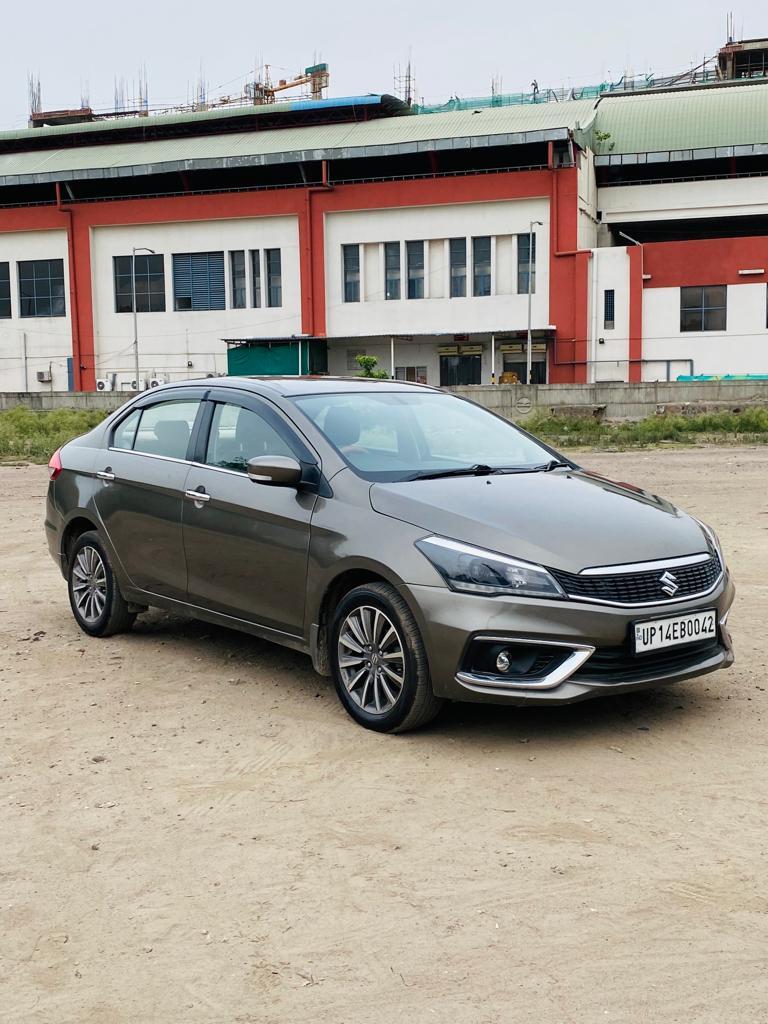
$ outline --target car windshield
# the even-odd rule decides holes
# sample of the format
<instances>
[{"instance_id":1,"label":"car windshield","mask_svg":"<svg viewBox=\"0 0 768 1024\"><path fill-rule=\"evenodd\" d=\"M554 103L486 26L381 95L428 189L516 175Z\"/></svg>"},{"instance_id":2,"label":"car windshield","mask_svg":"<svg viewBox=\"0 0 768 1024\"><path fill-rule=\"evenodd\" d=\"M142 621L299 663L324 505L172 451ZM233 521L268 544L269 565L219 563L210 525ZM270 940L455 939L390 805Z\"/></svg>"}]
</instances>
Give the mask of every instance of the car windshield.
<instances>
[{"instance_id":1,"label":"car windshield","mask_svg":"<svg viewBox=\"0 0 768 1024\"><path fill-rule=\"evenodd\" d=\"M519 472L550 469L561 464L551 451L524 434L512 424L471 403L444 393L430 391L396 392L383 391L375 393L329 393L297 397L294 401L360 476L374 481L401 481L443 476L500 472Z\"/></svg>"}]
</instances>

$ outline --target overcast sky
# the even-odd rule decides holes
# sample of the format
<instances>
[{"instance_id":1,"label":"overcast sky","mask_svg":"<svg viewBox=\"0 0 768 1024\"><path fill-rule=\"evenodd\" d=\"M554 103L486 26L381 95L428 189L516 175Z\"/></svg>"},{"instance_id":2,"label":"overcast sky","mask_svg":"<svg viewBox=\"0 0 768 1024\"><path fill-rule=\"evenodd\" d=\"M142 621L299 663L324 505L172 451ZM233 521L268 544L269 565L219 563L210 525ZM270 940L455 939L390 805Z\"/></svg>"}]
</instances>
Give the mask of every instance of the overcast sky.
<instances>
[{"instance_id":1,"label":"overcast sky","mask_svg":"<svg viewBox=\"0 0 768 1024\"><path fill-rule=\"evenodd\" d=\"M645 0L628 4L598 0L587 3L558 0L528 3L505 0L421 2L342 3L333 0L311 3L300 0L267 3L187 0L185 4L138 0L128 3L37 0L33 7L7 2L0 5L3 57L0 67L0 128L24 127L28 115L27 72L40 75L44 110L79 106L81 92L87 92L94 109L112 106L116 76L136 84L141 66L146 66L151 105L183 103L192 95L202 65L209 90L236 89L259 60L274 65L274 77L298 70L318 59L330 63L332 96L393 91L393 67L412 59L419 96L436 103L455 95L490 94L492 76L501 76L503 91L526 91L534 78L542 87L590 84L621 76L624 70L670 72L698 63L726 41L726 6L713 0ZM762 0L745 0L733 10L737 37L768 36L768 5Z\"/></svg>"}]
</instances>

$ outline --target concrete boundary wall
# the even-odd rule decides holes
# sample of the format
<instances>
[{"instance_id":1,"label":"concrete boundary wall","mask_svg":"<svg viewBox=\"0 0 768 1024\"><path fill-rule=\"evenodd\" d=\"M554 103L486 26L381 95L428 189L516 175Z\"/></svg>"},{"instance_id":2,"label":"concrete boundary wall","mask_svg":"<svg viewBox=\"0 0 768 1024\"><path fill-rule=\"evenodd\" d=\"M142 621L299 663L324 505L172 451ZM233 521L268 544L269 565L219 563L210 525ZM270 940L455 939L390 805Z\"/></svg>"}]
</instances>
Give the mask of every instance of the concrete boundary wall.
<instances>
[{"instance_id":1,"label":"concrete boundary wall","mask_svg":"<svg viewBox=\"0 0 768 1024\"><path fill-rule=\"evenodd\" d=\"M636 384L615 383L539 385L488 385L459 387L447 390L471 399L508 418L520 419L534 412L591 416L612 420L635 419L666 413L692 413L719 409L734 410L757 406L768 407L768 381L710 381L706 382L663 382ZM0 392L0 411L22 405L38 410L73 409L113 411L133 396L129 393L54 392L26 393Z\"/></svg>"}]
</instances>

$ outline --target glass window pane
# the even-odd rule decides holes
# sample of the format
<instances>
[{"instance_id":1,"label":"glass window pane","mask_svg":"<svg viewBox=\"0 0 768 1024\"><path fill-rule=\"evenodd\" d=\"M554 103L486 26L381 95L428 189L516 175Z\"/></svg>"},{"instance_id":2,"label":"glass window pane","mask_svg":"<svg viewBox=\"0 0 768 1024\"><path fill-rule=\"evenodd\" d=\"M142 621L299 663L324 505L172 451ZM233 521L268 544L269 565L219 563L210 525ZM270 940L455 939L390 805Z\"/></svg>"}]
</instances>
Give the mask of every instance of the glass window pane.
<instances>
[{"instance_id":1,"label":"glass window pane","mask_svg":"<svg viewBox=\"0 0 768 1024\"><path fill-rule=\"evenodd\" d=\"M454 238L449 240L450 274L450 297L466 297L466 238Z\"/></svg>"},{"instance_id":2,"label":"glass window pane","mask_svg":"<svg viewBox=\"0 0 768 1024\"><path fill-rule=\"evenodd\" d=\"M408 299L420 299L424 297L424 241L406 241L406 247L408 286Z\"/></svg>"},{"instance_id":3,"label":"glass window pane","mask_svg":"<svg viewBox=\"0 0 768 1024\"><path fill-rule=\"evenodd\" d=\"M401 259L399 242L386 242L385 247L385 300L398 300L401 296Z\"/></svg>"},{"instance_id":4,"label":"glass window pane","mask_svg":"<svg viewBox=\"0 0 768 1024\"><path fill-rule=\"evenodd\" d=\"M473 295L482 297L491 295L491 239L488 235L472 239L473 263Z\"/></svg>"},{"instance_id":5,"label":"glass window pane","mask_svg":"<svg viewBox=\"0 0 768 1024\"><path fill-rule=\"evenodd\" d=\"M199 406L199 401L176 401L160 403L143 409L134 444L135 451L178 459L186 460L188 447L192 429Z\"/></svg>"},{"instance_id":6,"label":"glass window pane","mask_svg":"<svg viewBox=\"0 0 768 1024\"><path fill-rule=\"evenodd\" d=\"M727 290L723 284L718 286L710 286L703 288L703 307L725 307Z\"/></svg>"},{"instance_id":7,"label":"glass window pane","mask_svg":"<svg viewBox=\"0 0 768 1024\"><path fill-rule=\"evenodd\" d=\"M232 308L245 308L246 302L245 254L244 250L230 251L231 294L232 292Z\"/></svg>"},{"instance_id":8,"label":"glass window pane","mask_svg":"<svg viewBox=\"0 0 768 1024\"><path fill-rule=\"evenodd\" d=\"M281 251L278 247L265 250L267 278L267 305L270 307L280 307L282 303Z\"/></svg>"},{"instance_id":9,"label":"glass window pane","mask_svg":"<svg viewBox=\"0 0 768 1024\"><path fill-rule=\"evenodd\" d=\"M519 234L517 238L518 267L517 272L518 281L517 286L518 293L527 294L530 286L531 293L535 293L536 289L536 234Z\"/></svg>"},{"instance_id":10,"label":"glass window pane","mask_svg":"<svg viewBox=\"0 0 768 1024\"><path fill-rule=\"evenodd\" d=\"M702 330L702 310L684 309L681 312L681 331L698 331Z\"/></svg>"},{"instance_id":11,"label":"glass window pane","mask_svg":"<svg viewBox=\"0 0 768 1024\"><path fill-rule=\"evenodd\" d=\"M703 330L714 331L726 331L726 312L725 308L715 308L713 309L705 310L703 316Z\"/></svg>"},{"instance_id":12,"label":"glass window pane","mask_svg":"<svg viewBox=\"0 0 768 1024\"><path fill-rule=\"evenodd\" d=\"M252 296L252 306L259 309L262 305L261 290L261 267L260 250L250 250Z\"/></svg>"},{"instance_id":13,"label":"glass window pane","mask_svg":"<svg viewBox=\"0 0 768 1024\"><path fill-rule=\"evenodd\" d=\"M64 316L66 312L65 305L64 270L63 260L37 260L35 261L20 261L18 265L20 306L20 317Z\"/></svg>"},{"instance_id":14,"label":"glass window pane","mask_svg":"<svg viewBox=\"0 0 768 1024\"><path fill-rule=\"evenodd\" d=\"M11 318L10 270L10 265L8 262L0 263L0 318Z\"/></svg>"},{"instance_id":15,"label":"glass window pane","mask_svg":"<svg viewBox=\"0 0 768 1024\"><path fill-rule=\"evenodd\" d=\"M230 404L216 404L206 455L206 464L245 473L250 459L263 456L294 456L292 449L272 425L261 415L249 409Z\"/></svg>"},{"instance_id":16,"label":"glass window pane","mask_svg":"<svg viewBox=\"0 0 768 1024\"><path fill-rule=\"evenodd\" d=\"M700 309L703 301L703 289L700 287L682 287L680 291L681 293L681 309Z\"/></svg>"},{"instance_id":17,"label":"glass window pane","mask_svg":"<svg viewBox=\"0 0 768 1024\"><path fill-rule=\"evenodd\" d=\"M360 260L359 245L342 245L343 269L343 302L360 302Z\"/></svg>"}]
</instances>

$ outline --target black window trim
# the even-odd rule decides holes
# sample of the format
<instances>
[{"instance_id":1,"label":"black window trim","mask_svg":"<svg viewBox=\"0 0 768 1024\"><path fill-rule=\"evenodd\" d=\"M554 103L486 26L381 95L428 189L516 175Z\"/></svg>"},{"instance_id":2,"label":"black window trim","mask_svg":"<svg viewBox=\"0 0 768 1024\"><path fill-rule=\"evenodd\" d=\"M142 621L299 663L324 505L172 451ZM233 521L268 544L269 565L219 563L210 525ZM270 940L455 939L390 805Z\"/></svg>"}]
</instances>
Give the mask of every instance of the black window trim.
<instances>
[{"instance_id":1,"label":"black window trim","mask_svg":"<svg viewBox=\"0 0 768 1024\"><path fill-rule=\"evenodd\" d=\"M129 403L120 411L121 415L110 423L107 439L107 450L190 465L192 461L191 457L197 443L201 419L209 389L184 387L162 392L155 391L148 395L144 395ZM135 411L166 403L180 401L196 401L200 403L191 432L185 460L178 458L117 447L113 443L116 432L127 418Z\"/></svg>"},{"instance_id":2,"label":"black window trim","mask_svg":"<svg viewBox=\"0 0 768 1024\"><path fill-rule=\"evenodd\" d=\"M227 404L238 405L262 416L294 453L302 468L302 484L326 496L332 496L330 488L322 474L322 459L294 421L290 419L272 402L264 396L235 389L215 388L207 393L203 403L207 409L205 416L201 418L197 431L193 431L194 446L190 445L188 454L194 467L234 475L242 479L244 474L239 471L210 465L205 461L216 404Z\"/></svg>"}]
</instances>

